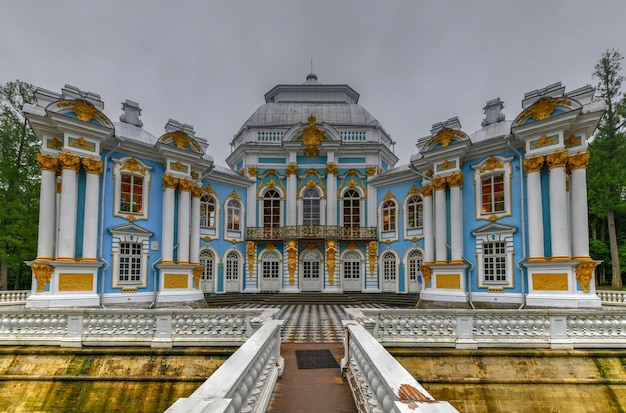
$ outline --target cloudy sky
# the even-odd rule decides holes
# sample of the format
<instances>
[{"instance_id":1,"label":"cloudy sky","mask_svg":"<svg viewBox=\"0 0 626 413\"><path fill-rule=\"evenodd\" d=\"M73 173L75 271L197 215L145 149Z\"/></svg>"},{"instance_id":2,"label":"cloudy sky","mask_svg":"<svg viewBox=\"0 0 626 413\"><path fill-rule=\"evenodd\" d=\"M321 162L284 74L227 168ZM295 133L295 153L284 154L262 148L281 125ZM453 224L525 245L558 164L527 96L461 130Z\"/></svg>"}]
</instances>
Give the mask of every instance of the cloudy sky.
<instances>
[{"instance_id":1,"label":"cloudy sky","mask_svg":"<svg viewBox=\"0 0 626 413\"><path fill-rule=\"evenodd\" d=\"M144 128L159 137L169 118L193 125L197 135L207 138L216 163L222 165L230 150L228 143L242 124L264 101L263 95L278 83L303 83L312 63L320 83L349 85L361 94L360 103L379 120L397 143L395 150L402 164L407 162L418 138L428 135L432 124L458 115L464 131L470 135L480 127L485 101L498 97L504 101L507 118L512 119L520 112L523 93L560 81L570 90L595 82L591 74L603 51L614 47L626 55L626 1L582 0L450 0L432 1L312 0L226 1L200 0L170 1L0 0L0 83L20 79L59 93L65 83L100 94L105 103L105 112L114 122L120 117L122 100L129 99L140 103Z\"/></svg>"}]
</instances>

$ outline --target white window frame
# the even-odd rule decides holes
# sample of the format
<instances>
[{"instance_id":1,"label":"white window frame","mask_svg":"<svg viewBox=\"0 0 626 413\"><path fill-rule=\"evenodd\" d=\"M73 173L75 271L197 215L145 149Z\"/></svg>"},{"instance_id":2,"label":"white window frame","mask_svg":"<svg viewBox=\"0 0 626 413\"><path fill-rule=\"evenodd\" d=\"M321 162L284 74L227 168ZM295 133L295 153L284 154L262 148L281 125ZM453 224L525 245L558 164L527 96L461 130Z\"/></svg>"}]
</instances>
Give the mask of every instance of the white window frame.
<instances>
[{"instance_id":1,"label":"white window frame","mask_svg":"<svg viewBox=\"0 0 626 413\"><path fill-rule=\"evenodd\" d=\"M141 220L147 220L149 215L149 193L151 181L151 175L152 167L146 165L141 161L134 157L124 157L126 158L113 159L114 164L113 169L113 178L115 183L114 188L114 197L113 215L119 217L126 219L130 217L132 221ZM122 176L124 173L133 177L142 177L142 212L123 211L121 208L121 198Z\"/></svg>"},{"instance_id":2,"label":"white window frame","mask_svg":"<svg viewBox=\"0 0 626 413\"><path fill-rule=\"evenodd\" d=\"M305 188L302 193L302 226L317 226L322 225L322 199L319 190L316 188ZM317 201L317 222L315 223L307 222L307 202L310 202L309 208L311 211L311 217L315 218L313 212L313 203ZM313 193L314 191L316 195L315 197L307 196L309 194ZM313 222L313 219L308 220Z\"/></svg>"},{"instance_id":3,"label":"white window frame","mask_svg":"<svg viewBox=\"0 0 626 413\"><path fill-rule=\"evenodd\" d=\"M261 192L259 209L260 215L260 226L264 228L278 228L282 226L283 220L283 196L280 191L276 188L266 188ZM265 219L266 216L265 203L266 200L271 200L272 203L277 203L277 207L278 211L277 218L278 222L275 224L266 226ZM269 192L273 192L278 196L274 198L268 198L267 196ZM277 208L275 206L271 206L272 210L269 218L274 218L273 208Z\"/></svg>"},{"instance_id":4,"label":"white window frame","mask_svg":"<svg viewBox=\"0 0 626 413\"><path fill-rule=\"evenodd\" d=\"M490 220L512 215L512 192L511 187L512 173L511 165L512 157L507 158L498 156L490 156L478 164L471 166L474 170L475 196L476 219L481 220ZM483 202L482 183L483 179L488 178L492 179L498 175L502 175L504 187L504 211L493 211L483 212Z\"/></svg>"},{"instance_id":5,"label":"white window frame","mask_svg":"<svg viewBox=\"0 0 626 413\"><path fill-rule=\"evenodd\" d=\"M406 276L407 290L408 292L408 283L410 282L412 261L415 259L411 256L415 251L421 255L421 264L416 265L416 270L415 275L417 282L422 274L420 269L419 271L419 267L423 265L424 259L424 251L420 248L412 248L407 251L405 258L405 270Z\"/></svg>"},{"instance_id":6,"label":"white window frame","mask_svg":"<svg viewBox=\"0 0 626 413\"><path fill-rule=\"evenodd\" d=\"M266 268L265 265L267 263L276 263L276 277L270 277L272 278L276 278L280 280L282 273L282 267L281 263L282 259L281 254L275 249L263 251L260 255L260 267L258 272L262 281L264 278ZM273 268L269 270L274 271Z\"/></svg>"},{"instance_id":7,"label":"white window frame","mask_svg":"<svg viewBox=\"0 0 626 413\"><path fill-rule=\"evenodd\" d=\"M379 236L381 240L398 240L398 221L399 205L397 201L394 197L390 197L383 200L379 205ZM386 227L385 219L386 213L390 217Z\"/></svg>"},{"instance_id":8,"label":"white window frame","mask_svg":"<svg viewBox=\"0 0 626 413\"><path fill-rule=\"evenodd\" d=\"M471 232L476 238L476 252L477 272L479 280L479 288L514 288L514 248L513 235L518 228L496 223L491 223ZM505 268L506 279L501 281L495 281L487 280L485 276L485 255L484 244L492 242L501 242L505 243L505 260L506 270Z\"/></svg>"},{"instance_id":9,"label":"white window frame","mask_svg":"<svg viewBox=\"0 0 626 413\"><path fill-rule=\"evenodd\" d=\"M361 284L365 278L364 256L359 250L355 249L348 249L342 253L340 261L341 265L340 272L341 270L341 279L343 280L345 277L345 262L358 262L359 273ZM357 259L350 259L351 254L359 258ZM345 258L348 257L348 259Z\"/></svg>"},{"instance_id":10,"label":"white window frame","mask_svg":"<svg viewBox=\"0 0 626 413\"><path fill-rule=\"evenodd\" d=\"M201 277L201 281L212 281L215 287L217 276L217 264L218 256L215 251L211 248L201 248L199 255L199 262L203 269ZM212 260L213 262L208 266L206 257L202 257L204 252L212 253ZM211 272L211 276L209 279L209 270Z\"/></svg>"},{"instance_id":11,"label":"white window frame","mask_svg":"<svg viewBox=\"0 0 626 413\"><path fill-rule=\"evenodd\" d=\"M365 204L363 201L363 194L360 189L361 188L355 187L357 188L345 188L341 195L340 206L341 227L346 228L351 228L358 229L354 226L346 227L344 203L346 199L345 194L350 191L354 191L357 195L357 199L359 202L359 213L358 228L365 226L363 221ZM356 199L351 197L350 199Z\"/></svg>"},{"instance_id":12,"label":"white window frame","mask_svg":"<svg viewBox=\"0 0 626 413\"><path fill-rule=\"evenodd\" d=\"M405 199L404 206L404 223L406 238L423 237L423 228L424 216L423 212L424 204L424 200L422 196L417 194L411 194ZM419 202L415 205L421 205L421 211L419 211L419 220L416 216L416 220L421 221L422 224L411 228L409 218L413 199L417 199Z\"/></svg>"},{"instance_id":13,"label":"white window frame","mask_svg":"<svg viewBox=\"0 0 626 413\"><path fill-rule=\"evenodd\" d=\"M385 279L387 275L386 273L387 269L392 268L386 266L386 263L393 261L393 268L396 286L396 290L398 285L399 269L399 265L398 258L397 254L393 251L389 250L384 250L380 255L379 261L380 263L379 273L381 276L381 282L384 284ZM388 260L384 259L388 256L393 257L393 260Z\"/></svg>"},{"instance_id":14,"label":"white window frame","mask_svg":"<svg viewBox=\"0 0 626 413\"><path fill-rule=\"evenodd\" d=\"M229 275L229 271L231 268L230 264L232 260L229 259L230 256L236 256L237 258L235 264L232 268L236 268L238 277L238 288L241 292L242 286L244 273L243 264L243 256L241 252L235 248L230 248L224 252L223 261L224 268L223 269L223 291L226 292L227 290L227 278Z\"/></svg>"},{"instance_id":15,"label":"white window frame","mask_svg":"<svg viewBox=\"0 0 626 413\"><path fill-rule=\"evenodd\" d=\"M224 205L224 238L227 240L236 240L238 241L243 239L244 230L245 226L245 213L244 204L242 200L234 197L230 197L225 200ZM229 216L230 210L230 205L231 201L239 203L239 229L237 230L230 228L230 220Z\"/></svg>"},{"instance_id":16,"label":"white window frame","mask_svg":"<svg viewBox=\"0 0 626 413\"><path fill-rule=\"evenodd\" d=\"M148 264L150 245L150 237L154 234L134 224L124 224L116 227L108 228L112 235L112 250L111 248L113 273L112 280L112 288L146 288L148 279ZM121 243L136 243L141 245L140 278L138 281L124 281L120 280L120 267L122 259Z\"/></svg>"},{"instance_id":17,"label":"white window frame","mask_svg":"<svg viewBox=\"0 0 626 413\"><path fill-rule=\"evenodd\" d=\"M213 194L204 193L200 198L201 208L204 202L205 197L206 198L212 199L214 207L214 219L213 226L205 226L201 225L205 222L205 217L202 216L202 208L201 210L200 234L203 236L217 236L219 229L219 212L220 206L219 201L215 195Z\"/></svg>"}]
</instances>

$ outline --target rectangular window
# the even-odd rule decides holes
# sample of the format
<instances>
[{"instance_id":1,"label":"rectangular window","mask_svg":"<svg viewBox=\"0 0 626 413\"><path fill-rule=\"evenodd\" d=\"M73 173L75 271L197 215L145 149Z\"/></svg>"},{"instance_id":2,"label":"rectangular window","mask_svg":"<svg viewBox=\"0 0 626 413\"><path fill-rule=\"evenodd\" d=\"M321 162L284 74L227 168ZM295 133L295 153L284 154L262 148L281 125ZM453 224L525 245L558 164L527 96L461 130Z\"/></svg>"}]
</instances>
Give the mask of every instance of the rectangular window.
<instances>
[{"instance_id":1,"label":"rectangular window","mask_svg":"<svg viewBox=\"0 0 626 413\"><path fill-rule=\"evenodd\" d=\"M483 244L484 275L485 283L502 283L506 282L506 242L497 241L495 242L488 242Z\"/></svg>"},{"instance_id":2,"label":"rectangular window","mask_svg":"<svg viewBox=\"0 0 626 413\"><path fill-rule=\"evenodd\" d=\"M482 214L489 214L503 212L505 211L505 197L504 178L504 174L498 174L485 177L482 178L481 183L482 209Z\"/></svg>"},{"instance_id":3,"label":"rectangular window","mask_svg":"<svg viewBox=\"0 0 626 413\"><path fill-rule=\"evenodd\" d=\"M143 177L125 173L121 174L120 201L119 208L121 212L141 214L143 213Z\"/></svg>"},{"instance_id":4,"label":"rectangular window","mask_svg":"<svg viewBox=\"0 0 626 413\"><path fill-rule=\"evenodd\" d=\"M140 283L141 279L142 243L126 242L121 242L119 249L120 253L119 258L119 277L118 279L121 284L135 284Z\"/></svg>"},{"instance_id":5,"label":"rectangular window","mask_svg":"<svg viewBox=\"0 0 626 413\"><path fill-rule=\"evenodd\" d=\"M264 261L263 264L263 277L266 279L278 279L279 275L279 262L277 261Z\"/></svg>"}]
</instances>

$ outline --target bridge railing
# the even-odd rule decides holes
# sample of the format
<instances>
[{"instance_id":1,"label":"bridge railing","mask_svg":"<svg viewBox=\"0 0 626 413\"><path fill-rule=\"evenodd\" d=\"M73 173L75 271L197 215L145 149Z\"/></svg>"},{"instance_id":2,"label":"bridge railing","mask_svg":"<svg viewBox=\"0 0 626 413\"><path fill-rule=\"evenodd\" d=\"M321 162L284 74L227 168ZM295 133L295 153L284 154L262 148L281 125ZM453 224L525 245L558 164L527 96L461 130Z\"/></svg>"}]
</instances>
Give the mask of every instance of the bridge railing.
<instances>
[{"instance_id":1,"label":"bridge railing","mask_svg":"<svg viewBox=\"0 0 626 413\"><path fill-rule=\"evenodd\" d=\"M345 355L341 362L342 371L351 389L358 413L368 413L381 412L386 413L431 412L444 413L458 411L447 402L435 400L399 362L383 348L381 344L368 332L364 326L353 321L344 321L344 343Z\"/></svg>"},{"instance_id":2,"label":"bridge railing","mask_svg":"<svg viewBox=\"0 0 626 413\"><path fill-rule=\"evenodd\" d=\"M277 309L168 309L158 310L85 309L77 310L5 309L0 314L0 345L54 345L70 347L93 346L148 346L156 348L168 348L176 346L238 346L245 342L265 321L270 319Z\"/></svg>"},{"instance_id":3,"label":"bridge railing","mask_svg":"<svg viewBox=\"0 0 626 413\"><path fill-rule=\"evenodd\" d=\"M478 310L397 310L375 309L345 309L350 318L357 320L384 346L425 347L451 347L472 349L490 347L551 348L567 349L582 348L626 348L626 311L570 310Z\"/></svg>"},{"instance_id":4,"label":"bridge railing","mask_svg":"<svg viewBox=\"0 0 626 413\"><path fill-rule=\"evenodd\" d=\"M268 406L278 378L284 372L284 360L280 355L280 348L281 340L280 331L282 320L267 320L255 334L251 337L195 391L187 398L182 398L176 401L166 412L171 413L182 413L195 412L218 413L265 412Z\"/></svg>"}]
</instances>

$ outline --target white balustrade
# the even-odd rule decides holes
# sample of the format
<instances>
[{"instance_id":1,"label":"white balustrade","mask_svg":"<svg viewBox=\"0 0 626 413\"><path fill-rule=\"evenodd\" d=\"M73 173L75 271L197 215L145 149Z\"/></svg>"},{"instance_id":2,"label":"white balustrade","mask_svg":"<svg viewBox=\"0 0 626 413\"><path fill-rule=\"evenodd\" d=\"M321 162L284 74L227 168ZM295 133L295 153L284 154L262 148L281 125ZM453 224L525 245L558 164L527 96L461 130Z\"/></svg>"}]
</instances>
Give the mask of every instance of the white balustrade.
<instances>
[{"instance_id":1,"label":"white balustrade","mask_svg":"<svg viewBox=\"0 0 626 413\"><path fill-rule=\"evenodd\" d=\"M275 320L267 320L259 330L255 333L195 391L189 397L177 400L166 412L173 413L192 413L196 412L211 413L230 413L265 412L267 408L278 377L282 376L284 368L284 360L280 355L280 328L283 321Z\"/></svg>"},{"instance_id":2,"label":"white balustrade","mask_svg":"<svg viewBox=\"0 0 626 413\"><path fill-rule=\"evenodd\" d=\"M626 306L626 291L602 290L596 290L596 295L600 298L602 305L611 306Z\"/></svg>"},{"instance_id":3,"label":"white balustrade","mask_svg":"<svg viewBox=\"0 0 626 413\"><path fill-rule=\"evenodd\" d=\"M21 305L25 304L27 299L31 292L30 290L16 290L12 291L0 291L0 305L4 306L7 305Z\"/></svg>"},{"instance_id":4,"label":"white balustrade","mask_svg":"<svg viewBox=\"0 0 626 413\"><path fill-rule=\"evenodd\" d=\"M342 360L341 365L342 371L348 382L355 400L355 404L359 413L374 413L431 412L435 413L458 412L448 402L435 400L411 375L408 371L401 366L363 326L353 321L344 321L344 342L345 356Z\"/></svg>"}]
</instances>

